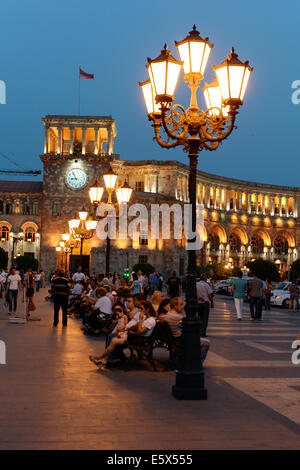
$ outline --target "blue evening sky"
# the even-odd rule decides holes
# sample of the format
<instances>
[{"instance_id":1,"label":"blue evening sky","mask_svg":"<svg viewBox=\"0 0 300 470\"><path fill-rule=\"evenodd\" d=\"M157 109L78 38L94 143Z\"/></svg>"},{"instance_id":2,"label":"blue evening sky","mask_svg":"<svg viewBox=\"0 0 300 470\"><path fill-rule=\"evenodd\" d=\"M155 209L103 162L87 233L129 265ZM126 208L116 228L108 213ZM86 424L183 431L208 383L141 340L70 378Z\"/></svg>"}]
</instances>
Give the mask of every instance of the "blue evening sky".
<instances>
[{"instance_id":1,"label":"blue evening sky","mask_svg":"<svg viewBox=\"0 0 300 470\"><path fill-rule=\"evenodd\" d=\"M0 79L5 81L7 89L7 105L0 105L0 150L24 168L42 169L39 156L42 152L44 135L41 117L47 114L77 114L78 72L79 64L86 72L95 74L95 81L81 79L81 115L111 115L116 119L118 132L114 150L122 159L137 160L147 159L188 161L181 149L162 150L152 139L153 131L148 121L138 81L147 79L146 57L157 57L165 41L174 51L174 40L182 40L195 23L202 36L207 36L214 45L207 67L205 79L209 82L213 78L211 64L219 64L234 45L241 60L248 60L254 68L237 122L238 127L216 152L204 152L200 155L198 167L204 171L231 177L269 183L299 186L299 149L300 105L293 105L291 101L293 80L300 80L299 31L300 5L298 1L277 2L263 1L242 2L238 0L208 1L190 0L186 2L175 0L128 1L76 0L10 0L0 4ZM175 100L186 106L189 102L189 91L181 77ZM15 168L0 156L1 168ZM204 105L200 91L198 103Z\"/></svg>"}]
</instances>

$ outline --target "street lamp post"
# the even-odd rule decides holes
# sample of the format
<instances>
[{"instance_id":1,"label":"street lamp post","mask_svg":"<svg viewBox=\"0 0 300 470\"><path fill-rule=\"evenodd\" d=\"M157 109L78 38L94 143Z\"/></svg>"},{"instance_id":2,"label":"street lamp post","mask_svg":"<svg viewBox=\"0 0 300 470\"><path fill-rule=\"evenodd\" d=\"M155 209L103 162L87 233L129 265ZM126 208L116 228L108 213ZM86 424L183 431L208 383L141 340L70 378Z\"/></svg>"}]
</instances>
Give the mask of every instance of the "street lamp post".
<instances>
[{"instance_id":1,"label":"street lamp post","mask_svg":"<svg viewBox=\"0 0 300 470\"><path fill-rule=\"evenodd\" d=\"M126 181L119 187L116 190L115 187L117 180L117 175L113 171L110 166L108 170L103 176L106 190L107 190L108 196L107 205L113 205L117 208L123 204L128 203L132 194L132 190ZM104 193L104 187L101 186L98 177L95 183L89 190L89 194L90 200L94 207L96 213L101 201L102 197ZM107 275L110 271L110 258L111 246L109 233L108 231L106 239L106 263L105 261ZM112 196L115 191L117 203L113 203Z\"/></svg>"},{"instance_id":2,"label":"street lamp post","mask_svg":"<svg viewBox=\"0 0 300 470\"><path fill-rule=\"evenodd\" d=\"M235 121L239 106L243 105L243 100L249 76L252 71L247 61L243 63L239 59L233 48L225 61L217 67L213 66L216 76L214 81L210 84L205 84L203 91L207 107L206 111L199 109L197 101L197 90L203 77L212 46L207 38L202 39L194 24L193 29L183 41L175 42L181 61L176 60L171 54L166 45L159 56L154 60L148 59L147 69L150 79L145 82L139 82L144 97L149 119L153 124L155 139L160 146L169 149L181 145L188 154L189 160L189 200L192 207L192 233L196 234L196 189L197 161L199 153L204 149L212 151L217 149L221 142L229 136L235 126ZM200 337L200 323L197 313L198 307L196 285L196 252L194 248L188 251L188 264L186 296L186 317L183 321L181 351L179 366L176 375L176 383L173 387L173 395L178 399L207 399L207 392L204 386L204 374L201 362ZM178 104L171 106L174 99L174 95L182 67L184 71L184 79L191 91L190 105L188 109ZM189 237L189 242L195 242L196 236ZM161 133L165 133L167 138L163 140Z\"/></svg>"},{"instance_id":3,"label":"street lamp post","mask_svg":"<svg viewBox=\"0 0 300 470\"><path fill-rule=\"evenodd\" d=\"M15 265L14 261L15 247L17 245L18 241L22 241L24 239L23 236L23 232L22 232L18 235L20 236L16 236L12 235L12 240L13 244L12 248L11 263L11 267L14 267Z\"/></svg>"},{"instance_id":4,"label":"street lamp post","mask_svg":"<svg viewBox=\"0 0 300 470\"><path fill-rule=\"evenodd\" d=\"M74 239L80 241L80 263L82 266L83 254L83 244L84 240L91 239L95 231L97 225L97 221L93 219L87 219L88 215L88 211L83 208L79 213L79 217L77 219L76 214L69 222L69 228L70 232Z\"/></svg>"}]
</instances>

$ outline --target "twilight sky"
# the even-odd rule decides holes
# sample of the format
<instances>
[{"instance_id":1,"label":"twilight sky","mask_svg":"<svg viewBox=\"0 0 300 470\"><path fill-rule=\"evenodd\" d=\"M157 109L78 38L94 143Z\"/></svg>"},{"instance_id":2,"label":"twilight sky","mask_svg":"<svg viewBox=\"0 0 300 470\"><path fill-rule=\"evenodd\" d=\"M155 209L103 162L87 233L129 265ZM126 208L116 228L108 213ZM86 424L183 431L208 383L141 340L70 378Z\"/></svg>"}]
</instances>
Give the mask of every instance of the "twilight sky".
<instances>
[{"instance_id":1,"label":"twilight sky","mask_svg":"<svg viewBox=\"0 0 300 470\"><path fill-rule=\"evenodd\" d=\"M7 105L0 105L0 151L26 169L43 169L39 157L42 152L44 135L41 117L47 114L78 114L78 72L79 64L86 72L95 74L95 81L81 79L81 115L111 115L117 122L118 136L115 142L115 152L120 154L121 159L138 160L142 159L177 160L187 163L187 158L181 148L165 150L152 140L153 130L147 119L142 95L137 82L149 78L145 66L147 57L155 58L166 42L177 57L173 40L182 40L195 23L203 38L207 36L214 45L206 70L205 80L209 82L213 79L211 64L218 65L234 46L242 61L247 59L254 68L237 121L238 128L216 152L201 152L198 168L211 173L259 182L299 186L300 166L299 162L300 106L291 103L291 85L294 80L300 80L299 33L300 3L296 0L281 2L258 1L244 2L237 0L184 1L174 0L152 0L148 2L135 0L107 2L99 0L11 0L0 5L0 79L5 81L7 89ZM190 93L184 82L182 73L175 97L177 102L188 106ZM0 169L16 168L0 156ZM199 91L198 104L203 107L204 101Z\"/></svg>"}]
</instances>

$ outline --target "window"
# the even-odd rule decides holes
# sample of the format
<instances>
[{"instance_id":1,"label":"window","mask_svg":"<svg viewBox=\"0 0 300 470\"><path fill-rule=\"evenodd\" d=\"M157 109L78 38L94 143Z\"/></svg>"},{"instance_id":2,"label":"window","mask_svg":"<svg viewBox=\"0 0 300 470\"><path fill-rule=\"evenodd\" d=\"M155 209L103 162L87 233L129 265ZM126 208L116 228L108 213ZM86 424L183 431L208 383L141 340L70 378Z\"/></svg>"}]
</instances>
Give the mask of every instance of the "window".
<instances>
[{"instance_id":1,"label":"window","mask_svg":"<svg viewBox=\"0 0 300 470\"><path fill-rule=\"evenodd\" d=\"M3 201L0 201L0 213L3 213L4 207Z\"/></svg>"},{"instance_id":2,"label":"window","mask_svg":"<svg viewBox=\"0 0 300 470\"><path fill-rule=\"evenodd\" d=\"M143 264L148 262L148 256L146 255L140 255L138 259L138 263L141 264L139 263Z\"/></svg>"},{"instance_id":3,"label":"window","mask_svg":"<svg viewBox=\"0 0 300 470\"><path fill-rule=\"evenodd\" d=\"M262 254L264 250L264 243L263 239L258 236L259 235L255 235L251 237L251 241L250 242L252 250L252 253L257 254Z\"/></svg>"},{"instance_id":4,"label":"window","mask_svg":"<svg viewBox=\"0 0 300 470\"><path fill-rule=\"evenodd\" d=\"M239 237L233 234L234 235L230 235L229 240L230 251L232 252L239 253L241 250L241 241Z\"/></svg>"},{"instance_id":5,"label":"window","mask_svg":"<svg viewBox=\"0 0 300 470\"><path fill-rule=\"evenodd\" d=\"M209 235L208 240L210 244L210 251L217 251L219 250L219 246L220 242L219 237L217 234L213 233Z\"/></svg>"},{"instance_id":6,"label":"window","mask_svg":"<svg viewBox=\"0 0 300 470\"><path fill-rule=\"evenodd\" d=\"M9 237L9 231L10 231L8 227L4 225L0 227L0 237L1 241L8 241Z\"/></svg>"},{"instance_id":7,"label":"window","mask_svg":"<svg viewBox=\"0 0 300 470\"><path fill-rule=\"evenodd\" d=\"M24 235L24 240L27 242L34 242L36 238L36 233L35 228L31 227L27 227L25 230Z\"/></svg>"},{"instance_id":8,"label":"window","mask_svg":"<svg viewBox=\"0 0 300 470\"><path fill-rule=\"evenodd\" d=\"M6 202L6 214L12 214L12 207L13 209L12 203L13 202L10 201Z\"/></svg>"},{"instance_id":9,"label":"window","mask_svg":"<svg viewBox=\"0 0 300 470\"><path fill-rule=\"evenodd\" d=\"M54 201L53 205L52 214L54 216L61 216L61 202L59 200L55 200L57 201Z\"/></svg>"},{"instance_id":10,"label":"window","mask_svg":"<svg viewBox=\"0 0 300 470\"><path fill-rule=\"evenodd\" d=\"M144 182L142 181L137 181L135 185L135 190L138 192L144 192Z\"/></svg>"},{"instance_id":11,"label":"window","mask_svg":"<svg viewBox=\"0 0 300 470\"><path fill-rule=\"evenodd\" d=\"M274 248L275 254L279 254L279 255L283 254L284 255L288 254L288 250L289 246L287 240L283 239L284 238L277 237L274 241Z\"/></svg>"},{"instance_id":12,"label":"window","mask_svg":"<svg viewBox=\"0 0 300 470\"><path fill-rule=\"evenodd\" d=\"M184 258L180 258L179 261L179 275L182 276L185 274L185 262Z\"/></svg>"},{"instance_id":13,"label":"window","mask_svg":"<svg viewBox=\"0 0 300 470\"><path fill-rule=\"evenodd\" d=\"M32 211L32 215L38 215L39 213L39 202L33 202Z\"/></svg>"},{"instance_id":14,"label":"window","mask_svg":"<svg viewBox=\"0 0 300 470\"><path fill-rule=\"evenodd\" d=\"M28 201L26 201L25 203L24 201L23 210L23 214L25 215L29 215L30 213L30 205Z\"/></svg>"},{"instance_id":15,"label":"window","mask_svg":"<svg viewBox=\"0 0 300 470\"><path fill-rule=\"evenodd\" d=\"M143 232L140 232L139 240L139 244L142 245L148 245L148 240L147 233Z\"/></svg>"}]
</instances>

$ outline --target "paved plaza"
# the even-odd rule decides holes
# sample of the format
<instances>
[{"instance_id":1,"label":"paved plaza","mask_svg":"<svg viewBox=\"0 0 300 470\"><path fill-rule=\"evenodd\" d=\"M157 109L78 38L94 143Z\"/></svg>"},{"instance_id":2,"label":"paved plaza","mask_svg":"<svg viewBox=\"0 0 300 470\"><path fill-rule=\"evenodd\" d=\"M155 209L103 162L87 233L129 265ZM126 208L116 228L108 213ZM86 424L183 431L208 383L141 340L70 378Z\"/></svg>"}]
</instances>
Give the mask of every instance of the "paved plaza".
<instances>
[{"instance_id":1,"label":"paved plaza","mask_svg":"<svg viewBox=\"0 0 300 470\"><path fill-rule=\"evenodd\" d=\"M52 327L52 304L45 302L46 288L36 295L37 311L33 314L40 317L41 321L18 325L8 324L6 311L1 300L0 327L0 339L6 342L7 365L0 365L0 449L266 449L300 449L300 366L293 365L291 344L300 329L300 314L277 309L264 313L264 322L258 323L249 321L248 305L244 305L244 318L242 322L235 321L233 299L216 297L215 309L211 312L208 334L211 341L211 348L205 366L208 401L176 401L171 394L171 387L174 382L175 371L119 370L98 371L88 360L89 354L97 354L104 349L104 339L83 336L80 321L71 319L66 329ZM156 359L165 354L157 350Z\"/></svg>"}]
</instances>

